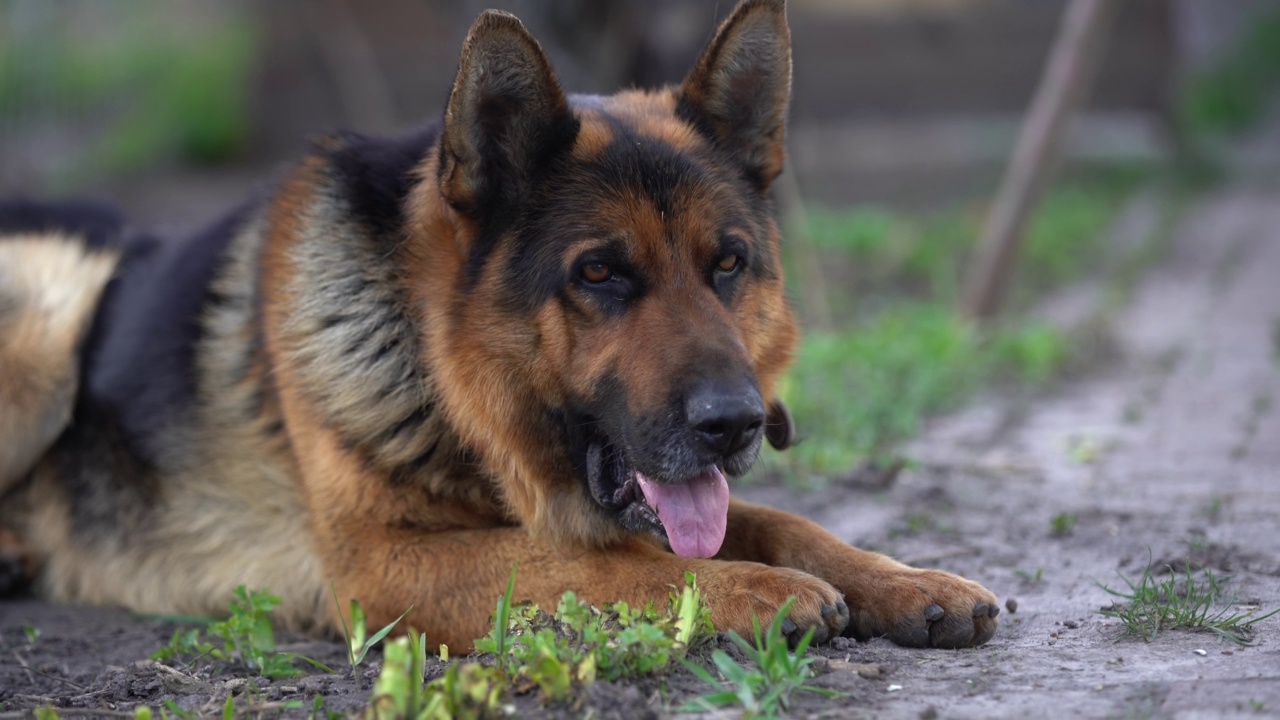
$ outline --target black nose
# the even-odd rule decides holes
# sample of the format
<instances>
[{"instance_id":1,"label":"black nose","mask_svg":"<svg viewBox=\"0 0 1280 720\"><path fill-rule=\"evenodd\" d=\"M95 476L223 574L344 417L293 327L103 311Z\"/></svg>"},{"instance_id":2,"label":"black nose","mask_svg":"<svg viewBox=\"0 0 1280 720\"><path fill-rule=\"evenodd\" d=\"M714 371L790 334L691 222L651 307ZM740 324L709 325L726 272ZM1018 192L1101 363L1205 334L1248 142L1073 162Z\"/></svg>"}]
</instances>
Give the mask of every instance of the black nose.
<instances>
[{"instance_id":1,"label":"black nose","mask_svg":"<svg viewBox=\"0 0 1280 720\"><path fill-rule=\"evenodd\" d=\"M688 397L686 405L687 421L696 439L717 456L729 456L745 448L755 441L762 430L765 418L764 405L760 394L752 382L709 381L701 383Z\"/></svg>"}]
</instances>

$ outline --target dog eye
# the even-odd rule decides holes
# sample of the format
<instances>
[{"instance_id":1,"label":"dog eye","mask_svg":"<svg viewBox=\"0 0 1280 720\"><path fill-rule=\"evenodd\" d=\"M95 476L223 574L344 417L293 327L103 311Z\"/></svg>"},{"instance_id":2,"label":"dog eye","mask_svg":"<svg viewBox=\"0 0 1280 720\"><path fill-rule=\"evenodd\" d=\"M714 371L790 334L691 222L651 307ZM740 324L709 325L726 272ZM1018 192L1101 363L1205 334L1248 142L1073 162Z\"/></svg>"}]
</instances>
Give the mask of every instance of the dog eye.
<instances>
[{"instance_id":1,"label":"dog eye","mask_svg":"<svg viewBox=\"0 0 1280 720\"><path fill-rule=\"evenodd\" d=\"M736 254L730 254L723 257L719 262L717 266L718 270L725 273L731 273L738 269L740 262L739 256Z\"/></svg>"},{"instance_id":2,"label":"dog eye","mask_svg":"<svg viewBox=\"0 0 1280 720\"><path fill-rule=\"evenodd\" d=\"M608 264L601 262L592 262L583 265L580 271L581 277L586 281L590 283L598 284L606 282L613 277L613 270Z\"/></svg>"}]
</instances>

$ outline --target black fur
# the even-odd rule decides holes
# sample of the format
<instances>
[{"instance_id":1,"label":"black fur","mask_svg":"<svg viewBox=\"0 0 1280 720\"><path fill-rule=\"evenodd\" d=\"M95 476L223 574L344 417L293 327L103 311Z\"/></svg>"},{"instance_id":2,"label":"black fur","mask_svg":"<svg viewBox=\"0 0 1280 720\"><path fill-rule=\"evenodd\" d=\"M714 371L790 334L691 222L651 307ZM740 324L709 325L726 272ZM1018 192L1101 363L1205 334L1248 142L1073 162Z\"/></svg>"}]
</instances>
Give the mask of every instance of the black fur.
<instances>
[{"instance_id":1,"label":"black fur","mask_svg":"<svg viewBox=\"0 0 1280 720\"><path fill-rule=\"evenodd\" d=\"M375 230L378 237L394 244L399 242L404 224L404 202L419 179L413 174L438 136L440 128L438 123L392 138L374 138L352 133L342 133L337 136L338 147L325 152L335 179L343 189L351 211L362 224Z\"/></svg>"},{"instance_id":2,"label":"black fur","mask_svg":"<svg viewBox=\"0 0 1280 720\"><path fill-rule=\"evenodd\" d=\"M101 301L83 351L81 401L116 415L122 433L145 458L153 458L164 444L164 431L180 420L194 403L195 385L194 369L195 347L201 335L201 314L211 300L209 287L224 258L228 244L255 208L254 204L245 205L206 230L181 240L161 241L143 234L125 239L129 249Z\"/></svg>"},{"instance_id":3,"label":"black fur","mask_svg":"<svg viewBox=\"0 0 1280 720\"><path fill-rule=\"evenodd\" d=\"M88 201L38 202L21 199L0 201L0 236L22 233L37 233L60 232L83 238L88 247L98 249L120 245L125 226L124 216L112 206Z\"/></svg>"}]
</instances>

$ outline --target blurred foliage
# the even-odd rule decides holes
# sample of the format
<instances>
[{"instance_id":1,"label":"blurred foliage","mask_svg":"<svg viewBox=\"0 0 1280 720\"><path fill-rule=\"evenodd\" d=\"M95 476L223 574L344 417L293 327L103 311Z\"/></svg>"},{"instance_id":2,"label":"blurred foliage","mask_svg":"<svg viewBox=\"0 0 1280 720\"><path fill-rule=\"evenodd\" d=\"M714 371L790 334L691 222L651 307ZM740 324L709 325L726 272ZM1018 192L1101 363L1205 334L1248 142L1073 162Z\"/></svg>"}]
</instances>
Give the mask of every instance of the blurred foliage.
<instances>
[{"instance_id":1,"label":"blurred foliage","mask_svg":"<svg viewBox=\"0 0 1280 720\"><path fill-rule=\"evenodd\" d=\"M1191 78L1181 96L1180 119L1185 131L1195 134L1230 134L1248 129L1261 117L1269 101L1280 87L1280 12L1273 11L1254 21L1243 37L1219 62Z\"/></svg>"},{"instance_id":2,"label":"blurred foliage","mask_svg":"<svg viewBox=\"0 0 1280 720\"><path fill-rule=\"evenodd\" d=\"M110 4L111 15L99 17L104 7L15 2L2 8L8 29L0 28L0 118L10 121L65 122L96 137L84 173L105 174L128 173L176 160L208 164L226 161L244 149L250 133L251 73L256 63L259 34L249 15L234 5L198 8L149 0L139 0L125 4Z\"/></svg>"},{"instance_id":3,"label":"blurred foliage","mask_svg":"<svg viewBox=\"0 0 1280 720\"><path fill-rule=\"evenodd\" d=\"M968 207L921 218L874 208L814 213L810 221L815 245L830 278L841 278L840 286L832 289L836 330L807 333L780 392L800 424L801 443L784 454L769 454L769 467L795 479L844 473L862 461L886 461L901 443L917 434L928 417L950 410L984 387L1036 389L1058 377L1072 356L1072 341L1064 331L1031 317L1027 310L1047 293L1106 265L1105 231L1132 192L1149 176L1144 169L1119 168L1067 182L1049 194L1030 224L1013 303L999 324L984 329L965 322L956 313L961 273L980 228L980 212ZM805 282L793 268L793 282Z\"/></svg>"}]
</instances>

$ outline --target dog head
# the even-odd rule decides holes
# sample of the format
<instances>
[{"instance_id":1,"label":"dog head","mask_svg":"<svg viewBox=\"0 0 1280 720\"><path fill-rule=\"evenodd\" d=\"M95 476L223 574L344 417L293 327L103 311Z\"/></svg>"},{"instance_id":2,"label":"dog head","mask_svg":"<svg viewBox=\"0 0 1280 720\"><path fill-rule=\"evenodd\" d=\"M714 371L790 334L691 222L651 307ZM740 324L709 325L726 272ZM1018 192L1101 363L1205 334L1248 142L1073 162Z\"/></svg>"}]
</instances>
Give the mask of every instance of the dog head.
<instances>
[{"instance_id":1,"label":"dog head","mask_svg":"<svg viewBox=\"0 0 1280 720\"><path fill-rule=\"evenodd\" d=\"M599 541L629 530L664 535L678 555L706 557L716 554L724 535L728 500L727 478L747 473L766 438L780 449L792 441L790 417L774 393L795 341L795 324L784 295L779 233L770 188L782 169L791 77L790 44L784 0L745 0L724 22L683 83L656 92L628 91L606 97L565 95L539 45L512 15L490 10L478 19L466 41L432 167L435 180L419 225L436 224L434 262L443 267L427 347L441 370L439 388L450 416L503 482L506 499L523 521Z\"/></svg>"}]
</instances>

